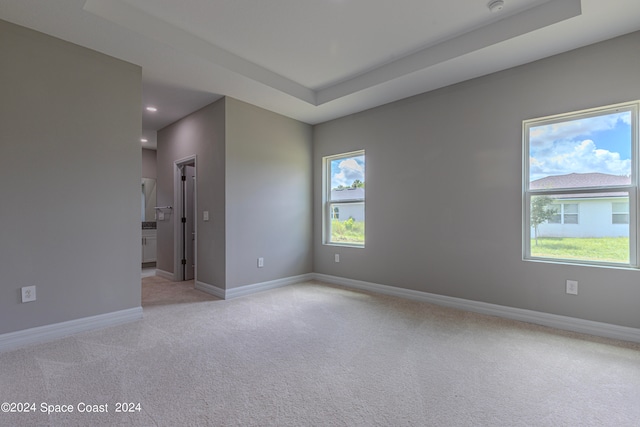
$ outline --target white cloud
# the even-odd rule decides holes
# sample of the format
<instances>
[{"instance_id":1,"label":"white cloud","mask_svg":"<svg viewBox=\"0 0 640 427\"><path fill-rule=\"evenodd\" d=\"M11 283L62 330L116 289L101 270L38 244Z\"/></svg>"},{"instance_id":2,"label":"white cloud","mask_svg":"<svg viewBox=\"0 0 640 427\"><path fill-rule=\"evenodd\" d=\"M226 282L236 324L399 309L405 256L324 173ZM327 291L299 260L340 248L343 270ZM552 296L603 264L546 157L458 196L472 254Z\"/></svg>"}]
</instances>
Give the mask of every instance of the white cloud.
<instances>
[{"instance_id":1,"label":"white cloud","mask_svg":"<svg viewBox=\"0 0 640 427\"><path fill-rule=\"evenodd\" d=\"M364 165L359 163L355 158L349 158L339 162L337 166L337 173L334 173L331 180L332 189L341 185L346 186L350 186L357 179L361 181L365 181L364 176ZM332 173L336 170L332 164ZM360 162L364 160L362 157L359 157Z\"/></svg>"},{"instance_id":2,"label":"white cloud","mask_svg":"<svg viewBox=\"0 0 640 427\"><path fill-rule=\"evenodd\" d=\"M556 144L552 154L530 158L530 171L531 179L534 180L547 176L554 175L561 175L573 172L580 173L598 172L615 175L629 175L631 168L631 159L621 159L619 153L597 148L595 144L592 140L587 139L580 142Z\"/></svg>"},{"instance_id":3,"label":"white cloud","mask_svg":"<svg viewBox=\"0 0 640 427\"><path fill-rule=\"evenodd\" d=\"M532 180L552 175L561 175L574 172L579 173L599 172L615 175L630 175L631 161L627 159L621 159L620 153L597 147L592 138L596 132L611 130L621 123L627 126L631 124L631 115L629 111L625 112L591 117L534 127L530 128L530 174Z\"/></svg>"},{"instance_id":4,"label":"white cloud","mask_svg":"<svg viewBox=\"0 0 640 427\"><path fill-rule=\"evenodd\" d=\"M619 120L630 126L631 120L631 113L627 112L591 117L575 120L540 126L531 128L530 133L530 146L536 150L543 150L554 146L557 141L569 141L586 139L590 135L595 132L614 129Z\"/></svg>"}]
</instances>

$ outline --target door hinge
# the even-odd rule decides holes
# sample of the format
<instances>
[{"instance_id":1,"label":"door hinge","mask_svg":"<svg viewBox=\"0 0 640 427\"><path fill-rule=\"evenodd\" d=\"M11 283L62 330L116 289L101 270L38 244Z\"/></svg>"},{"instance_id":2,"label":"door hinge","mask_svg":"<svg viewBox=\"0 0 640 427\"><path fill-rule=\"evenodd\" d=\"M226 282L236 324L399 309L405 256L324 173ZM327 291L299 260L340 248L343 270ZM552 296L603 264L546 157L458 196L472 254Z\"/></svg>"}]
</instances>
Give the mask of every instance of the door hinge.
<instances>
[{"instance_id":1,"label":"door hinge","mask_svg":"<svg viewBox=\"0 0 640 427\"><path fill-rule=\"evenodd\" d=\"M182 265L186 265L187 262L186 259L182 259L181 261Z\"/></svg>"},{"instance_id":2,"label":"door hinge","mask_svg":"<svg viewBox=\"0 0 640 427\"><path fill-rule=\"evenodd\" d=\"M182 175L181 178L182 181L186 181L186 175Z\"/></svg>"},{"instance_id":3,"label":"door hinge","mask_svg":"<svg viewBox=\"0 0 640 427\"><path fill-rule=\"evenodd\" d=\"M186 223L186 217L182 217L181 220L182 223Z\"/></svg>"}]
</instances>

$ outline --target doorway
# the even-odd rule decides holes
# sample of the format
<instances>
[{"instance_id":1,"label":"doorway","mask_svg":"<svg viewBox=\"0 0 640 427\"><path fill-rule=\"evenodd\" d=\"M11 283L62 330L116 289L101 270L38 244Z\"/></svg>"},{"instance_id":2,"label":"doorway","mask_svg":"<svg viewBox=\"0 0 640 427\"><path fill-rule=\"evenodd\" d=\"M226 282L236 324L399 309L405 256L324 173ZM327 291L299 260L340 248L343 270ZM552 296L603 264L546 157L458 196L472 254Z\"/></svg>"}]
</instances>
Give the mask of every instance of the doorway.
<instances>
[{"instance_id":1,"label":"doorway","mask_svg":"<svg viewBox=\"0 0 640 427\"><path fill-rule=\"evenodd\" d=\"M175 234L175 248L174 252L175 258L175 267L174 272L175 280L179 281L196 280L196 258L197 227L196 214L197 186L197 179L196 160L195 155L175 162L175 177L176 181L175 190L176 199Z\"/></svg>"}]
</instances>

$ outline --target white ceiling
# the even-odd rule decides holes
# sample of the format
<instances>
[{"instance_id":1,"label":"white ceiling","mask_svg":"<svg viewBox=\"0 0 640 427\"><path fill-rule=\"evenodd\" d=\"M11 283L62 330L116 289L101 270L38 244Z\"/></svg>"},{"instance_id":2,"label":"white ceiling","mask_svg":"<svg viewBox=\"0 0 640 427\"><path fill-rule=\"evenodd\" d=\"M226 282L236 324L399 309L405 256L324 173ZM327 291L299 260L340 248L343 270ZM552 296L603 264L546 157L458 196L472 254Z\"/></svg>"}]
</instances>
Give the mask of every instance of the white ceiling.
<instances>
[{"instance_id":1,"label":"white ceiling","mask_svg":"<svg viewBox=\"0 0 640 427\"><path fill-rule=\"evenodd\" d=\"M143 70L143 105L156 105L158 112L153 114L143 111L143 134L155 145L155 131L223 96L230 96L308 123L315 124L413 95L532 61L640 29L640 0L505 0L504 8L495 14L489 11L486 0L217 0L18 0L1 0L0 18L40 31L142 66Z\"/></svg>"}]
</instances>

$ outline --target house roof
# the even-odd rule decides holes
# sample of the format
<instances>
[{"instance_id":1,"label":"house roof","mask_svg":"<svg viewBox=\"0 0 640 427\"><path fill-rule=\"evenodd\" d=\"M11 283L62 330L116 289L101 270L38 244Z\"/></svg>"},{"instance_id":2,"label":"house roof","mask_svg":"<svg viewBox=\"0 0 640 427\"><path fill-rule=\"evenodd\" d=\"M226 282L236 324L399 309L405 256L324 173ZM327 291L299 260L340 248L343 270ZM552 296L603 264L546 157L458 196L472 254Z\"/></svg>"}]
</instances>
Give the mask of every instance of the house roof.
<instances>
[{"instance_id":1,"label":"house roof","mask_svg":"<svg viewBox=\"0 0 640 427\"><path fill-rule=\"evenodd\" d=\"M632 179L628 176L620 175L615 175L600 173L570 173L572 174L550 176L533 181L529 184L531 189L544 189L567 188L582 188L621 185L630 185Z\"/></svg>"},{"instance_id":2,"label":"house roof","mask_svg":"<svg viewBox=\"0 0 640 427\"><path fill-rule=\"evenodd\" d=\"M359 188L331 189L331 200L334 201L347 200L360 199L364 199L365 195L365 189L360 187Z\"/></svg>"},{"instance_id":3,"label":"house roof","mask_svg":"<svg viewBox=\"0 0 640 427\"><path fill-rule=\"evenodd\" d=\"M530 190L551 189L578 188L589 188L607 186L623 186L632 184L630 176L599 173L572 173L570 174L550 176L536 180L530 182ZM628 196L628 192L604 192L600 193L565 194L553 197L562 199L573 198L590 198L606 196L613 197L623 197Z\"/></svg>"}]
</instances>

